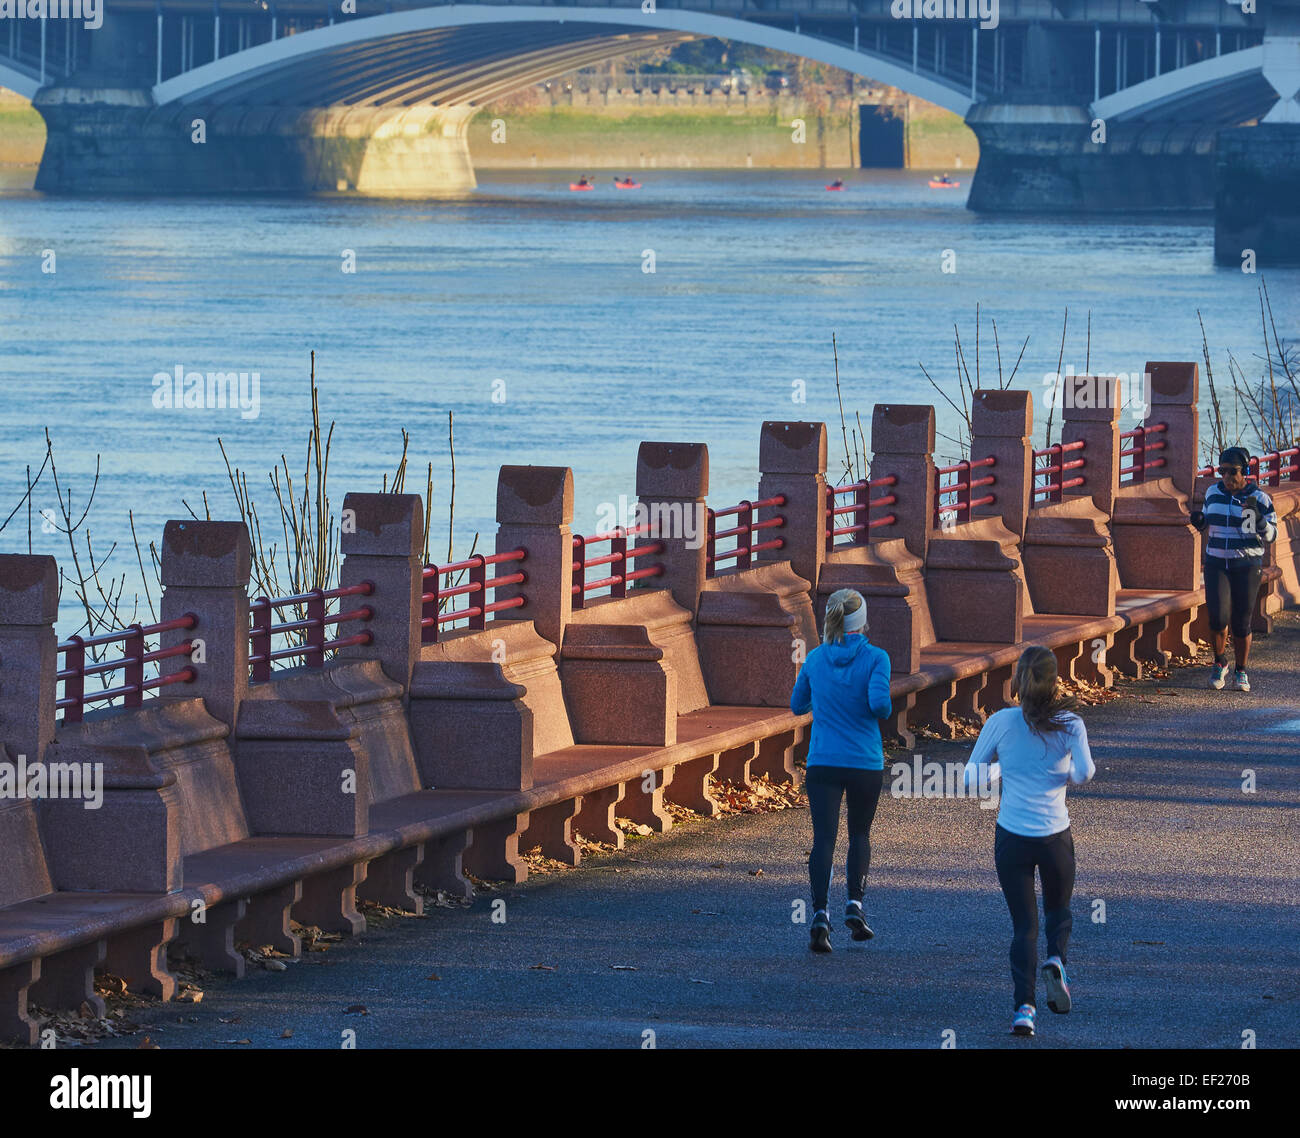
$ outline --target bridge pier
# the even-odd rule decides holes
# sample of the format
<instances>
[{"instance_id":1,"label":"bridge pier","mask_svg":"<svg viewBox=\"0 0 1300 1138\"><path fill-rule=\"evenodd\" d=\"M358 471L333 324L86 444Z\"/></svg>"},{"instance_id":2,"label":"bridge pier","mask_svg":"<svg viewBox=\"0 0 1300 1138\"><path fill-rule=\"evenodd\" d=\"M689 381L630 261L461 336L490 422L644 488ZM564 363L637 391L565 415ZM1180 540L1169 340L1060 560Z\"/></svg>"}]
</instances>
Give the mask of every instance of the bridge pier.
<instances>
[{"instance_id":1,"label":"bridge pier","mask_svg":"<svg viewBox=\"0 0 1300 1138\"><path fill-rule=\"evenodd\" d=\"M1248 250L1253 252L1255 266L1300 265L1300 122L1265 122L1255 126L1224 130L1219 133L1215 170L1215 260L1220 264L1242 266Z\"/></svg>"},{"instance_id":2,"label":"bridge pier","mask_svg":"<svg viewBox=\"0 0 1300 1138\"><path fill-rule=\"evenodd\" d=\"M1086 107L1075 105L985 103L975 105L965 119L979 140L980 156L968 201L970 210L989 213L1179 211L1211 208L1214 204L1215 127L1182 123L1111 123L1096 126Z\"/></svg>"},{"instance_id":3,"label":"bridge pier","mask_svg":"<svg viewBox=\"0 0 1300 1138\"><path fill-rule=\"evenodd\" d=\"M373 195L418 196L468 191L476 185L465 133L473 107L331 107L316 109L205 106L201 103L156 107L147 88L50 87L38 92L33 104L46 122L47 140L34 188L51 193L268 193L355 192Z\"/></svg>"}]
</instances>

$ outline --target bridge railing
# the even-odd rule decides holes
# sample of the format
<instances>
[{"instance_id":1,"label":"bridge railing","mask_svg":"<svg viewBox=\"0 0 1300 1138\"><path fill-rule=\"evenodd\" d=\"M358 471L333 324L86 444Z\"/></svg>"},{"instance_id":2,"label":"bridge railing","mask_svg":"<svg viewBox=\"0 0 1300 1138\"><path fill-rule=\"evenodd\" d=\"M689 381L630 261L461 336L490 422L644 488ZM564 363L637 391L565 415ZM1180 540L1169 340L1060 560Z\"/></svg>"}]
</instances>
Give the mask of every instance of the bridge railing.
<instances>
[{"instance_id":1,"label":"bridge railing","mask_svg":"<svg viewBox=\"0 0 1300 1138\"><path fill-rule=\"evenodd\" d=\"M853 535L844 547L861 543L871 529L896 523L895 513L888 513L871 520L869 515L873 511L880 511L897 504L898 498L894 491L871 498L871 491L898 486L898 479L894 474L870 480L864 480L827 488L826 553L833 552L836 547L836 538ZM836 506L836 498L852 495L852 500L846 504Z\"/></svg>"},{"instance_id":2,"label":"bridge railing","mask_svg":"<svg viewBox=\"0 0 1300 1138\"><path fill-rule=\"evenodd\" d=\"M248 632L250 644L249 662L252 682L264 682L271 679L273 663L278 660L301 658L308 668L324 667L326 653L355 645L371 644L373 635L369 628L348 636L326 639L328 627L354 621L367 622L374 617L374 609L368 605L345 611L327 612L329 602L357 596L371 596L374 590L373 583L367 582L328 590L312 589L305 593L275 598L259 597L249 605L251 627ZM292 619L274 623L274 613L289 608ZM274 637L286 637L290 643L277 649L271 645Z\"/></svg>"},{"instance_id":3,"label":"bridge railing","mask_svg":"<svg viewBox=\"0 0 1300 1138\"><path fill-rule=\"evenodd\" d=\"M721 562L735 560L735 568L746 569L752 567L754 555L764 551L782 549L785 544L784 538L779 536L763 541L755 541L753 536L761 531L784 527L787 519L781 514L760 522L754 520L756 510L768 507L782 508L788 503L785 495L776 495L759 501L743 501L735 506L719 510L707 509L706 575L713 578L716 574ZM736 526L718 531L717 518L737 518ZM732 548L719 551L716 544L721 540L733 542Z\"/></svg>"},{"instance_id":4,"label":"bridge railing","mask_svg":"<svg viewBox=\"0 0 1300 1138\"><path fill-rule=\"evenodd\" d=\"M1032 452L1035 463L1045 458L1049 461L1045 465L1034 467L1033 478L1035 483L1032 495L1034 499L1043 498L1049 503L1060 502L1064 491L1083 485L1086 480L1083 476L1065 477L1066 472L1083 468L1086 464L1085 458L1066 459L1065 454L1085 450L1086 440L1080 439L1067 444L1058 443Z\"/></svg>"},{"instance_id":5,"label":"bridge railing","mask_svg":"<svg viewBox=\"0 0 1300 1138\"><path fill-rule=\"evenodd\" d=\"M1141 427L1120 434L1121 446L1120 454L1121 464L1119 473L1121 483L1128 484L1145 482L1147 470L1164 467L1167 460L1162 456L1151 459L1147 458L1148 453L1165 449L1168 443L1162 439L1148 441L1150 436L1161 434L1167 431L1167 424L1161 423ZM1122 463L1125 458L1132 458L1132 463L1126 466ZM1125 442L1132 443L1127 447L1122 447Z\"/></svg>"},{"instance_id":6,"label":"bridge railing","mask_svg":"<svg viewBox=\"0 0 1300 1138\"><path fill-rule=\"evenodd\" d=\"M487 617L493 613L524 607L527 602L525 595L521 593L504 600L488 602L488 593L506 586L527 584L527 573L521 569L502 573L489 579L486 574L489 566L523 563L527 557L526 549L518 549L486 556L478 554L462 561L426 566L423 573L426 590L422 594L421 640L425 643L438 643L443 626L465 621L467 629L480 630L485 629ZM442 610L442 605L453 597L470 598L470 603L466 608ZM450 578L457 575L462 577L468 573L468 583L450 584Z\"/></svg>"},{"instance_id":7,"label":"bridge railing","mask_svg":"<svg viewBox=\"0 0 1300 1138\"><path fill-rule=\"evenodd\" d=\"M63 685L63 696L56 700L55 707L63 712L62 723L67 724L82 722L86 704L121 701L121 706L132 708L141 707L145 693L173 684L191 682L198 676L193 664L173 673L145 678L145 666L173 657L190 656L193 651L193 642L188 640L164 649L148 649L147 640L169 631L195 629L198 620L192 612L176 619L144 626L135 623L126 629L88 637L75 635L57 645L57 652L64 657L64 666L56 672L56 680ZM88 693L84 683L88 676L109 676L118 671L123 672L123 683ZM97 659L97 649L121 643L124 656L107 660Z\"/></svg>"},{"instance_id":8,"label":"bridge railing","mask_svg":"<svg viewBox=\"0 0 1300 1138\"><path fill-rule=\"evenodd\" d=\"M1284 481L1291 482L1300 481L1300 446L1293 446L1259 456L1250 458L1249 476L1255 478L1261 485L1278 486ZM1212 477L1217 473L1216 466L1207 466L1197 470L1197 477Z\"/></svg>"},{"instance_id":9,"label":"bridge railing","mask_svg":"<svg viewBox=\"0 0 1300 1138\"><path fill-rule=\"evenodd\" d=\"M627 539L650 533L654 530L653 524L645 524L587 536L573 535L573 578L571 588L573 609L584 608L588 593L607 588L611 597L626 597L628 584L635 581L664 575L664 565L656 564L637 569L630 568L635 559L664 553L666 546L660 541L629 547ZM587 569L607 565L616 571L594 580L586 580ZM588 547L610 543L610 553L598 556L588 556Z\"/></svg>"},{"instance_id":10,"label":"bridge railing","mask_svg":"<svg viewBox=\"0 0 1300 1138\"><path fill-rule=\"evenodd\" d=\"M935 503L934 526L938 528L969 520L973 509L994 503L996 499L994 494L986 494L977 498L973 497L973 492L978 489L995 484L996 476L992 474L977 478L972 477L972 471L996 465L996 457L990 456L980 460L963 460L952 466L935 469ZM941 504L941 499L955 496L955 501L946 505ZM951 475L957 476L945 485L941 479Z\"/></svg>"}]
</instances>

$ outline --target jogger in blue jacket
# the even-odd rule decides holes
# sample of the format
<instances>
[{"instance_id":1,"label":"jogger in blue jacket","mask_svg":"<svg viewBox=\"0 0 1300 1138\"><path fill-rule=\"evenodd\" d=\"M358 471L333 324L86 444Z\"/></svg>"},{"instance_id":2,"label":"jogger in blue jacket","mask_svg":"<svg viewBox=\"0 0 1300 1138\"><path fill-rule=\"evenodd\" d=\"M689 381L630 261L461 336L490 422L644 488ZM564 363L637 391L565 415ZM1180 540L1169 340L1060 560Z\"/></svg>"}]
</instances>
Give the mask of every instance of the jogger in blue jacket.
<instances>
[{"instance_id":1,"label":"jogger in blue jacket","mask_svg":"<svg viewBox=\"0 0 1300 1138\"><path fill-rule=\"evenodd\" d=\"M817 952L830 952L828 898L842 799L847 797L849 841L846 870L849 897L844 920L856 941L874 936L866 922L862 904L870 858L870 833L883 781L883 749L878 720L888 717L892 710L889 655L868 641L866 603L857 591L843 588L828 598L822 644L809 653L800 670L791 697L791 710L798 715L812 710L813 720L806 779L814 837L809 869L814 912L809 946Z\"/></svg>"}]
</instances>

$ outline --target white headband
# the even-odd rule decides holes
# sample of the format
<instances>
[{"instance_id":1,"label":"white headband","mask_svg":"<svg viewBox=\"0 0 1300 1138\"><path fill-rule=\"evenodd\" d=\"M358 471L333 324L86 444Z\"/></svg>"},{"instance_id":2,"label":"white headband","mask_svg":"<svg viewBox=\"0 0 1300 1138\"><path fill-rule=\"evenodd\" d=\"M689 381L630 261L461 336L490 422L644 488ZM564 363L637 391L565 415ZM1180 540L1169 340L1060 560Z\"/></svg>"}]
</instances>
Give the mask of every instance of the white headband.
<instances>
[{"instance_id":1,"label":"white headband","mask_svg":"<svg viewBox=\"0 0 1300 1138\"><path fill-rule=\"evenodd\" d=\"M847 632L856 632L862 630L867 624L866 605L862 604L857 609L844 614L843 623L843 629Z\"/></svg>"}]
</instances>

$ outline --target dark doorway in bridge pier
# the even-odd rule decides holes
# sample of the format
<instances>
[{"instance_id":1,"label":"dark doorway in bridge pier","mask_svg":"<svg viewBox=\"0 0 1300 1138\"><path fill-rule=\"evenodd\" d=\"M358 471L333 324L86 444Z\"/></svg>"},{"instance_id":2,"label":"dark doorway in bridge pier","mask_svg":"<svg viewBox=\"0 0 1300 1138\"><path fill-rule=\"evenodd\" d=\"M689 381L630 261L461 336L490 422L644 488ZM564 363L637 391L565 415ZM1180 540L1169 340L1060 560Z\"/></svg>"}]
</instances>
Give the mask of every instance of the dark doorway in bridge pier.
<instances>
[{"instance_id":1,"label":"dark doorway in bridge pier","mask_svg":"<svg viewBox=\"0 0 1300 1138\"><path fill-rule=\"evenodd\" d=\"M871 103L859 105L859 143L860 167L865 168L902 169L906 164L906 104Z\"/></svg>"}]
</instances>

